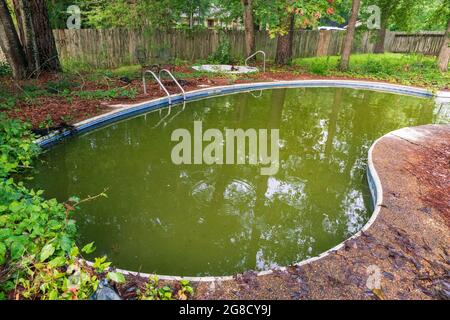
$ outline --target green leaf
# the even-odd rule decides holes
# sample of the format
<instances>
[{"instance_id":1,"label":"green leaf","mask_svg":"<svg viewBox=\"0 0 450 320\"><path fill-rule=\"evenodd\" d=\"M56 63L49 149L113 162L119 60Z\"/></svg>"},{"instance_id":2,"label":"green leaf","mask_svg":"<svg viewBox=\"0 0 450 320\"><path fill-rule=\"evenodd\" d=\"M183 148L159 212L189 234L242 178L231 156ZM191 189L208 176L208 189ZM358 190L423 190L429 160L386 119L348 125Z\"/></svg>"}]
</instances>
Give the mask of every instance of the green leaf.
<instances>
[{"instance_id":1,"label":"green leaf","mask_svg":"<svg viewBox=\"0 0 450 320\"><path fill-rule=\"evenodd\" d=\"M94 242L92 242L86 245L82 248L82 252L86 253L87 254L93 253L96 249L94 245Z\"/></svg>"},{"instance_id":2,"label":"green leaf","mask_svg":"<svg viewBox=\"0 0 450 320\"><path fill-rule=\"evenodd\" d=\"M70 255L71 257L75 257L79 255L79 251L78 247L74 246L75 247L72 247L70 251Z\"/></svg>"},{"instance_id":3,"label":"green leaf","mask_svg":"<svg viewBox=\"0 0 450 320\"><path fill-rule=\"evenodd\" d=\"M53 268L59 267L64 265L66 261L65 258L60 256L55 258L49 262L49 266Z\"/></svg>"},{"instance_id":4,"label":"green leaf","mask_svg":"<svg viewBox=\"0 0 450 320\"><path fill-rule=\"evenodd\" d=\"M60 245L63 250L67 253L68 253L71 251L73 242L71 238L67 235L65 234L61 237L60 241Z\"/></svg>"},{"instance_id":5,"label":"green leaf","mask_svg":"<svg viewBox=\"0 0 450 320\"><path fill-rule=\"evenodd\" d=\"M49 300L57 300L58 298L58 294L57 290L51 290L49 293Z\"/></svg>"},{"instance_id":6,"label":"green leaf","mask_svg":"<svg viewBox=\"0 0 450 320\"><path fill-rule=\"evenodd\" d=\"M52 243L45 245L41 251L40 256L40 261L43 262L51 256L55 252L55 248Z\"/></svg>"},{"instance_id":7,"label":"green leaf","mask_svg":"<svg viewBox=\"0 0 450 320\"><path fill-rule=\"evenodd\" d=\"M180 279L180 284L183 286L187 286L191 283L190 282L189 280L182 279L181 281Z\"/></svg>"},{"instance_id":8,"label":"green leaf","mask_svg":"<svg viewBox=\"0 0 450 320\"><path fill-rule=\"evenodd\" d=\"M14 241L16 242L12 242L11 247L11 257L13 260L17 260L22 257L23 254L25 250L25 247L23 243L18 241Z\"/></svg>"},{"instance_id":9,"label":"green leaf","mask_svg":"<svg viewBox=\"0 0 450 320\"><path fill-rule=\"evenodd\" d=\"M122 273L114 272L109 272L107 278L108 276L108 279L117 283L123 283L125 282L125 278L123 274Z\"/></svg>"},{"instance_id":10,"label":"green leaf","mask_svg":"<svg viewBox=\"0 0 450 320\"><path fill-rule=\"evenodd\" d=\"M6 255L6 246L4 244L0 242L0 265L1 265L5 263Z\"/></svg>"}]
</instances>

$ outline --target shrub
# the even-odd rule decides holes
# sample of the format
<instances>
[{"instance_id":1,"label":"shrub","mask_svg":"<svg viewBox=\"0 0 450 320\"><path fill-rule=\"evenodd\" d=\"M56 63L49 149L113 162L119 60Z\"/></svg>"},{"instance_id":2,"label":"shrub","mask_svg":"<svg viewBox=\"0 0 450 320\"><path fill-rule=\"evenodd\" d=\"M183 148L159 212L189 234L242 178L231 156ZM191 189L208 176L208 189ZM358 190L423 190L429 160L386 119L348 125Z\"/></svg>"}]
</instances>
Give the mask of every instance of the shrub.
<instances>
[{"instance_id":1,"label":"shrub","mask_svg":"<svg viewBox=\"0 0 450 320\"><path fill-rule=\"evenodd\" d=\"M327 75L348 76L358 78L372 78L408 84L423 85L433 89L438 88L446 88L450 82L450 73L441 73L437 70L436 65L435 57L428 57L421 55L408 55L400 54L387 53L383 54L351 54L349 70L343 73L338 70L340 56L321 57L294 59L293 65L299 67L304 71L322 75Z\"/></svg>"},{"instance_id":2,"label":"shrub","mask_svg":"<svg viewBox=\"0 0 450 320\"><path fill-rule=\"evenodd\" d=\"M50 81L46 83L45 87L47 92L51 93L52 94L56 94L65 92L69 92L75 87L79 86L79 84L69 79L64 78L58 81Z\"/></svg>"},{"instance_id":3,"label":"shrub","mask_svg":"<svg viewBox=\"0 0 450 320\"><path fill-rule=\"evenodd\" d=\"M219 43L218 47L214 53L208 57L208 62L214 64L232 64L231 50L231 46L229 41L228 39L224 39L222 38Z\"/></svg>"},{"instance_id":4,"label":"shrub","mask_svg":"<svg viewBox=\"0 0 450 320\"><path fill-rule=\"evenodd\" d=\"M98 283L98 276L80 260L80 251L75 244L76 230L75 221L71 218L72 214L78 207L79 199L73 198L64 204L58 203L55 199L47 200L42 198L43 191L28 190L22 182L16 183L11 175L29 167L33 158L38 154L39 148L33 143L34 137L28 130L29 126L17 120L6 119L2 114L0 118L0 149L1 153L0 162L0 299L4 299L11 295L15 298L36 299L87 299L96 290ZM93 244L89 244L80 250L87 254L94 252Z\"/></svg>"},{"instance_id":5,"label":"shrub","mask_svg":"<svg viewBox=\"0 0 450 320\"><path fill-rule=\"evenodd\" d=\"M11 69L8 63L0 61L0 76L10 75L11 73Z\"/></svg>"},{"instance_id":6,"label":"shrub","mask_svg":"<svg viewBox=\"0 0 450 320\"><path fill-rule=\"evenodd\" d=\"M1 87L0 89L0 109L10 109L14 108L17 102L17 98L13 95L5 90L4 91Z\"/></svg>"},{"instance_id":7,"label":"shrub","mask_svg":"<svg viewBox=\"0 0 450 320\"><path fill-rule=\"evenodd\" d=\"M28 131L29 126L17 120L10 120L0 113L0 286L0 300L9 298L16 299L47 299L51 300L62 299L66 300L89 299L97 289L101 278L118 283L126 282L123 274L111 271L106 257L96 258L92 268L81 259L83 254L92 254L95 250L94 244L90 243L79 249L75 242L77 229L73 214L82 202L93 198L82 200L73 196L66 203L60 203L55 199L46 200L42 196L44 192L40 190L30 190L21 182L17 183L11 176L30 167L32 160L39 152L39 147L34 144L34 136ZM194 292L187 281L181 281L178 292L166 285L161 287L156 279L149 282L143 294L138 293L140 299L154 299L169 300L174 298L186 299Z\"/></svg>"}]
</instances>

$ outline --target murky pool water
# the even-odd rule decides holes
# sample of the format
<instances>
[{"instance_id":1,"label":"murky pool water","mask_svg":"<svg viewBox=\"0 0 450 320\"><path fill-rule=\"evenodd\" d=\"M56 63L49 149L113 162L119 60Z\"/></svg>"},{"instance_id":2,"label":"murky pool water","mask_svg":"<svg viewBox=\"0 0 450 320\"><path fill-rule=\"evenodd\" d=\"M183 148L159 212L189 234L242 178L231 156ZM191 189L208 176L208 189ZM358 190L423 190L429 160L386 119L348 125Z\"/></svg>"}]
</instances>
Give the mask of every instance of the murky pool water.
<instances>
[{"instance_id":1,"label":"murky pool water","mask_svg":"<svg viewBox=\"0 0 450 320\"><path fill-rule=\"evenodd\" d=\"M33 186L46 190L45 195L63 201L74 195L82 198L98 194L107 188L108 197L84 204L77 214L81 245L94 240L98 249L96 255L106 254L116 267L144 272L174 275L226 275L250 269L261 270L300 261L329 249L358 231L368 220L372 212L370 196L365 176L368 149L375 139L397 128L437 122L436 109L433 100L370 91L334 88L301 88L297 89L279 89L217 97L188 103L184 109L180 106L173 107L169 115L167 109L146 114L75 137L53 147L41 157L37 165ZM171 142L171 133L178 128L193 130L194 121L203 121L203 130L210 128L279 129L280 169L275 176L260 175L260 165L174 165L171 160L171 152L176 142Z\"/></svg>"}]
</instances>

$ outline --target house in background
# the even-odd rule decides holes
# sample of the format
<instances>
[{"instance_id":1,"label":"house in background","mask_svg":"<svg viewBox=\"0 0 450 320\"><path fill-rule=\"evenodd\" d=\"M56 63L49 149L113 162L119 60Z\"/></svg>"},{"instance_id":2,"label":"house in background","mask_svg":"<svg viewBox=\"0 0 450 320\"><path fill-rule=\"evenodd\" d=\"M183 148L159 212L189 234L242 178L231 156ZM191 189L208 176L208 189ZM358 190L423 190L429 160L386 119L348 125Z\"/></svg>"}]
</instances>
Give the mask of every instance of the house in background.
<instances>
[{"instance_id":1,"label":"house in background","mask_svg":"<svg viewBox=\"0 0 450 320\"><path fill-rule=\"evenodd\" d=\"M180 19L182 19L178 25L187 26L190 28L198 27L200 26L209 29L214 29L221 28L219 29L238 30L244 30L244 26L241 18L235 19L234 20L229 18L229 13L225 12L217 6L212 5L212 6L208 8L207 12L203 14L195 13L190 16L187 14L182 14Z\"/></svg>"}]
</instances>

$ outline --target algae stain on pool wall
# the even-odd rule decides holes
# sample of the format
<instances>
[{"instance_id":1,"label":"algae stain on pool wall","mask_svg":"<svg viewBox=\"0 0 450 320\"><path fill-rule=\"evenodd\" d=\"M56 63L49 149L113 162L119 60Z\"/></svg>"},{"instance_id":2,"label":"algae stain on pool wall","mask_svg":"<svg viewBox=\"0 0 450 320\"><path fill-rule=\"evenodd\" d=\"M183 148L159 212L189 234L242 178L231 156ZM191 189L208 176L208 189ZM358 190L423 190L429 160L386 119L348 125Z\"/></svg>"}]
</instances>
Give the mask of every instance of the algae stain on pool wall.
<instances>
[{"instance_id":1,"label":"algae stain on pool wall","mask_svg":"<svg viewBox=\"0 0 450 320\"><path fill-rule=\"evenodd\" d=\"M46 152L37 166L33 186L45 189L47 197L55 197L62 201L73 195L84 197L98 193L108 187L108 198L85 204L77 216L81 242L96 240L97 254L107 254L118 268L152 273L190 276L227 275L251 269L263 270L276 266L284 266L317 255L341 242L362 228L372 214L370 195L365 176L368 148L379 137L397 128L437 122L435 106L433 100L362 90L332 88L266 89L261 96L244 93L189 102L184 110L180 107L173 107L174 116L163 119L164 113L154 112L108 126L65 141ZM279 171L274 175L260 175L260 165L223 165L217 164L177 165L172 162L171 153L174 145L170 135L178 128L191 128L195 121L201 121L204 131L214 128L279 130Z\"/></svg>"}]
</instances>

